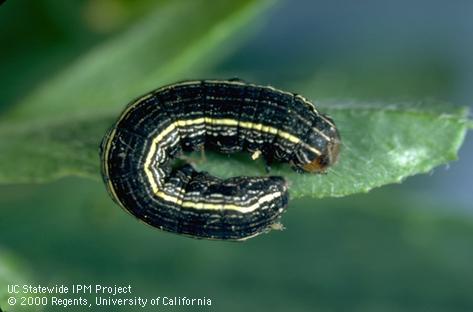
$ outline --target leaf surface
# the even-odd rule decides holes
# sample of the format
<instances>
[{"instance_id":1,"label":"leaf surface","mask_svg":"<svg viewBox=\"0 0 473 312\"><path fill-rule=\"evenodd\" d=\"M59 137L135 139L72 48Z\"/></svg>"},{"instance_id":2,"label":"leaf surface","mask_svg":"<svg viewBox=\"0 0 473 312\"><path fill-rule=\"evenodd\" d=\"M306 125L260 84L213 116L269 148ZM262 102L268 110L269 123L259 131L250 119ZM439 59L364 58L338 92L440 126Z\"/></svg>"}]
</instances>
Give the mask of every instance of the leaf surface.
<instances>
[{"instance_id":1,"label":"leaf surface","mask_svg":"<svg viewBox=\"0 0 473 312\"><path fill-rule=\"evenodd\" d=\"M413 108L406 105L388 105L380 103L356 103L339 101L335 102L320 103L326 113L333 117L341 133L342 145L339 162L324 175L300 174L294 172L285 164L273 165L270 175L282 175L288 179L292 196L333 197L368 191L373 188L392 183L396 183L411 175L428 172L437 166L455 160L468 128L467 109L443 107L449 113L442 113L438 108L430 109L424 105ZM44 125L27 124L20 128L16 125L0 127L0 137L5 138L0 141L0 181L4 183L20 182L45 181L69 175L77 175L100 179L98 146L106 130L117 117L114 112L102 115L78 118ZM195 166L201 170L206 170L218 176L224 177L244 175L266 175L263 160L252 161L249 154L244 153L230 156L209 152L204 162L196 159Z\"/></svg>"}]
</instances>

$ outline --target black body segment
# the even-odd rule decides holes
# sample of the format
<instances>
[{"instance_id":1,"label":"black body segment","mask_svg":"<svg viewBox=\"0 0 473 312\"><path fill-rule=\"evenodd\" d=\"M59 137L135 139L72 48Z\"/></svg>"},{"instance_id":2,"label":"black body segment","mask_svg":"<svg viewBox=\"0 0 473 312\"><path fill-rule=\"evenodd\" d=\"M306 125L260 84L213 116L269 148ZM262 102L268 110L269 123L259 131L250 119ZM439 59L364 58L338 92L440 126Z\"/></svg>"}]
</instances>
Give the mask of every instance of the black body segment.
<instances>
[{"instance_id":1,"label":"black body segment","mask_svg":"<svg viewBox=\"0 0 473 312\"><path fill-rule=\"evenodd\" d=\"M208 148L224 153L247 151L255 158L261 155L268 162L286 162L299 172L322 172L337 160L340 138L332 120L318 112L312 104L302 97L266 86L260 86L237 81L202 80L180 82L153 91L130 103L103 139L101 147L102 173L109 192L116 202L136 217L159 229L200 238L239 240L247 239L268 230L287 208L288 196L287 184L282 177L238 177L227 179L220 179L203 172L198 172L189 164L176 168L173 160L183 152Z\"/></svg>"}]
</instances>

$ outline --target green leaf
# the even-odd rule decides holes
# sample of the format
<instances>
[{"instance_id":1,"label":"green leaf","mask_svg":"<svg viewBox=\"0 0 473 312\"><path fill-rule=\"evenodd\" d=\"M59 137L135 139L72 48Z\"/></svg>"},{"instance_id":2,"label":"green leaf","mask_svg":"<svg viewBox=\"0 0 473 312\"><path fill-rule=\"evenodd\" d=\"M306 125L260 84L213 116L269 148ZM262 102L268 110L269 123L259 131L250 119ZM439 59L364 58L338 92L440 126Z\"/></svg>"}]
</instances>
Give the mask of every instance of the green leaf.
<instances>
[{"instance_id":1,"label":"green leaf","mask_svg":"<svg viewBox=\"0 0 473 312\"><path fill-rule=\"evenodd\" d=\"M321 103L327 113L332 116L339 128L342 139L342 148L339 162L325 175L296 174L287 165L281 164L273 167L271 175L282 175L288 179L292 197L311 196L316 197L339 196L368 191L373 188L386 184L399 182L408 176L428 172L438 165L444 164L455 159L468 128L467 109L443 106L444 114L438 105L427 104L419 105L415 103L388 105L381 103L358 103L338 101ZM45 181L68 175L78 175L100 179L98 145L107 128L111 126L116 116L115 112L102 115L70 119L55 123L41 124L27 124L20 128L16 124L0 127L0 181L4 183L39 181ZM223 177L243 175L265 175L263 160L252 161L248 154L228 156L208 152L206 162L196 162L197 167Z\"/></svg>"},{"instance_id":2,"label":"green leaf","mask_svg":"<svg viewBox=\"0 0 473 312\"><path fill-rule=\"evenodd\" d=\"M0 183L41 182L71 175L100 178L98 147L102 137L119 113L119 109L132 98L167 82L189 78L216 59L235 38L231 34L261 12L272 2L251 0L212 2L212 10L208 10L209 0L190 1L165 1L144 20L129 31L95 49L29 95L4 117L4 121L0 127ZM319 197L340 196L361 192L386 184L400 181L408 176L429 171L436 166L455 159L468 127L465 108L451 109L447 106L411 103L388 105L384 103L353 103L349 101L320 103L335 120L341 132L343 143L340 160L327 175L296 174L285 165L275 165L271 174L284 176L289 180L292 197L308 196ZM266 175L262 161L252 161L247 154L230 157L209 153L207 161L195 164L198 168L223 177L242 175Z\"/></svg>"},{"instance_id":3,"label":"green leaf","mask_svg":"<svg viewBox=\"0 0 473 312\"><path fill-rule=\"evenodd\" d=\"M333 166L326 175L297 174L285 165L274 166L270 175L281 175L287 178L292 196L296 198L304 196L320 197L339 197L355 193L366 192L382 185L401 182L406 177L431 171L435 167L456 159L468 128L468 109L463 107L457 108L443 106L443 113L439 104L425 103L399 103L395 104L377 103L360 103L348 101L320 102L323 111L332 116L341 134L342 146L338 163ZM263 162L250 162L249 156L243 156L218 162L213 154L211 160L198 166L201 170L207 170L213 173L225 172L224 176L233 175L265 175Z\"/></svg>"},{"instance_id":4,"label":"green leaf","mask_svg":"<svg viewBox=\"0 0 473 312\"><path fill-rule=\"evenodd\" d=\"M100 138L124 105L138 95L177 79L192 78L225 54L241 36L235 36L236 31L249 26L274 0L217 1L201 0L190 1L180 0L176 1L161 1L159 7L146 18L130 30L105 43L81 58L76 63L62 71L59 75L48 80L39 88L28 95L10 111L2 116L0 127L0 182L9 183L46 181L67 175L98 176L97 150Z\"/></svg>"},{"instance_id":5,"label":"green leaf","mask_svg":"<svg viewBox=\"0 0 473 312\"><path fill-rule=\"evenodd\" d=\"M53 117L69 117L78 114L91 115L113 109L119 109L131 99L159 86L173 81L199 77L200 71L221 58L233 47L240 37L229 36L256 18L274 0L246 0L236 1L184 0L170 1L164 1L144 19L128 31L103 44L77 60L73 65L45 82L40 88L27 95L22 102L15 105L11 111L4 115L4 119L15 120L47 119Z\"/></svg>"},{"instance_id":6,"label":"green leaf","mask_svg":"<svg viewBox=\"0 0 473 312\"><path fill-rule=\"evenodd\" d=\"M98 152L100 141L106 130L114 122L111 117L92 116L88 117L75 117L58 121L23 123L9 123L0 127L0 183L7 183L45 182L65 176L73 175L97 178L100 173Z\"/></svg>"}]
</instances>

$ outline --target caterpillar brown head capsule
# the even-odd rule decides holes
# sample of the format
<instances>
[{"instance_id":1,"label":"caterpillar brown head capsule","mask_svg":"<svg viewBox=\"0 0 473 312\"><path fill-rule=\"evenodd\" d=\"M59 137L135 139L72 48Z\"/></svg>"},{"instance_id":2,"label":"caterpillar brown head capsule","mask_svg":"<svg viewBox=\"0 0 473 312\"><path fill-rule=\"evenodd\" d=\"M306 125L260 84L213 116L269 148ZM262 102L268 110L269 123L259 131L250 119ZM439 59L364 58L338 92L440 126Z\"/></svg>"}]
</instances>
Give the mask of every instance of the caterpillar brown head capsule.
<instances>
[{"instance_id":1,"label":"caterpillar brown head capsule","mask_svg":"<svg viewBox=\"0 0 473 312\"><path fill-rule=\"evenodd\" d=\"M279 176L218 178L204 172L199 172L188 164L175 168L174 161L181 153L209 148L222 153L249 152L253 158L264 157L268 164L275 162L287 162L298 172L325 172L338 158L340 138L334 123L330 118L318 112L314 105L301 96L286 92L267 86L260 86L232 80L204 80L180 82L163 87L144 95L128 105L104 138L101 145L102 174L110 195L119 205L144 222L163 230L199 238L230 240L244 240L267 231L278 221L288 204L288 192L286 180Z\"/></svg>"}]
</instances>

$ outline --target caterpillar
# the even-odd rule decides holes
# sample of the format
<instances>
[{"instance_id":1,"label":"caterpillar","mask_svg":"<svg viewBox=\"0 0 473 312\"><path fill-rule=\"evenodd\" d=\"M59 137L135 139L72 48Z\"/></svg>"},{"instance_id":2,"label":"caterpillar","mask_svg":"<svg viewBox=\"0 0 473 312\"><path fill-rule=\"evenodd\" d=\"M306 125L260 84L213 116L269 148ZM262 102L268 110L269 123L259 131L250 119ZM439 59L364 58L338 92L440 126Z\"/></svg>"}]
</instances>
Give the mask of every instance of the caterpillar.
<instances>
[{"instance_id":1,"label":"caterpillar","mask_svg":"<svg viewBox=\"0 0 473 312\"><path fill-rule=\"evenodd\" d=\"M268 166L274 162L286 162L297 172L322 173L338 159L340 136L332 119L318 112L314 105L302 96L265 86L256 85L237 80L200 80L179 82L157 89L131 102L104 137L100 149L102 168L102 175L108 191L114 201L140 220L159 229L198 238L229 240L244 240L265 232L278 222L288 203L288 187L284 178L278 176L217 178L205 172L199 172L188 163L177 167L174 160L184 152L210 149L226 154L244 151L251 153L253 158L263 156Z\"/></svg>"}]
</instances>

